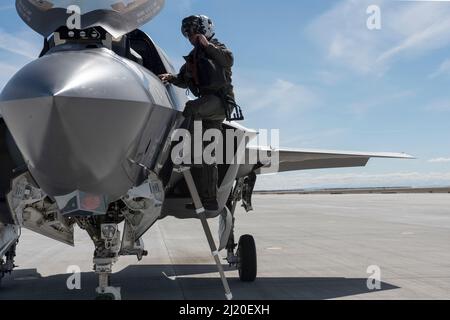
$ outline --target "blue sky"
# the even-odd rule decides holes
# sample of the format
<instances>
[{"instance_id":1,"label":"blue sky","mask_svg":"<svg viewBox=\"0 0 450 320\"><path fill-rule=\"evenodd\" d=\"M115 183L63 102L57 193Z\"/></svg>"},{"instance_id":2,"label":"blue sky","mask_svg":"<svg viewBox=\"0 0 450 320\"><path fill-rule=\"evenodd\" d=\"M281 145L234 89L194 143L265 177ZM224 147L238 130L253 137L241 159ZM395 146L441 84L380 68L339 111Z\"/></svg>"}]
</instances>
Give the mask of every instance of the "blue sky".
<instances>
[{"instance_id":1,"label":"blue sky","mask_svg":"<svg viewBox=\"0 0 450 320\"><path fill-rule=\"evenodd\" d=\"M165 10L143 28L168 54L180 66L182 56L190 50L190 46L180 33L180 20L189 14L206 14L215 20L218 38L232 49L235 55L234 80L239 103L244 107L247 119L244 124L252 128L280 129L280 146L294 148L319 148L337 150L408 152L419 160L371 160L366 168L318 170L261 177L258 183L260 189L285 188L379 186L429 186L450 185L450 2L410 2L371 0L270 1L266 0L167 0ZM12 1L2 1L0 8L0 88L15 71L36 56L40 49L41 39L17 17ZM367 30L366 23L368 17L367 6L377 4L381 9L381 30Z\"/></svg>"}]
</instances>

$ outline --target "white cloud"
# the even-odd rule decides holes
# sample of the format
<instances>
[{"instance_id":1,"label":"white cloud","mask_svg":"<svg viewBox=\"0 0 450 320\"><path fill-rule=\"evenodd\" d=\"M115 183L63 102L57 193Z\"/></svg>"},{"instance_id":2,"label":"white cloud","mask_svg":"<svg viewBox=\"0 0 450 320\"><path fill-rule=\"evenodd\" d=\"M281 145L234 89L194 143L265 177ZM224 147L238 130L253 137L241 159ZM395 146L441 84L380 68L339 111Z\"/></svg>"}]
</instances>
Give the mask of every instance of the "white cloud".
<instances>
[{"instance_id":1,"label":"white cloud","mask_svg":"<svg viewBox=\"0 0 450 320\"><path fill-rule=\"evenodd\" d=\"M344 66L360 73L371 73L382 75L399 58L418 56L434 50L450 45L450 6L445 3L430 2L424 3L415 2L403 3L383 0L379 1L371 0L345 0L336 5L331 9L313 21L308 28L308 32L312 38L322 50L325 58L332 63ZM370 31L366 26L366 22L369 17L366 12L367 7L375 3L381 7L382 29Z\"/></svg>"},{"instance_id":2,"label":"white cloud","mask_svg":"<svg viewBox=\"0 0 450 320\"><path fill-rule=\"evenodd\" d=\"M450 158L446 158L443 157L439 158L430 159L428 162L433 163L450 163Z\"/></svg>"},{"instance_id":3,"label":"white cloud","mask_svg":"<svg viewBox=\"0 0 450 320\"><path fill-rule=\"evenodd\" d=\"M450 59L446 59L445 61L441 63L441 64L436 71L429 75L429 79L433 79L442 75L450 75Z\"/></svg>"},{"instance_id":4,"label":"white cloud","mask_svg":"<svg viewBox=\"0 0 450 320\"><path fill-rule=\"evenodd\" d=\"M325 129L299 132L298 135L293 136L282 141L282 147L289 147L298 148L298 146L315 148L316 147L325 141L335 141L332 139L342 139L349 134L350 130L349 128L331 128Z\"/></svg>"},{"instance_id":5,"label":"white cloud","mask_svg":"<svg viewBox=\"0 0 450 320\"><path fill-rule=\"evenodd\" d=\"M445 112L450 111L450 99L440 99L435 101L434 101L427 105L425 108L426 111L439 112Z\"/></svg>"},{"instance_id":6,"label":"white cloud","mask_svg":"<svg viewBox=\"0 0 450 320\"><path fill-rule=\"evenodd\" d=\"M6 74L8 74L10 75L14 73L18 70L18 66L11 65L0 62L0 74L2 74L2 76Z\"/></svg>"},{"instance_id":7,"label":"white cloud","mask_svg":"<svg viewBox=\"0 0 450 320\"><path fill-rule=\"evenodd\" d=\"M337 84L341 79L342 81L342 75L336 72L331 72L326 70L322 70L317 72L316 71L316 76L317 80L326 85L333 85Z\"/></svg>"},{"instance_id":8,"label":"white cloud","mask_svg":"<svg viewBox=\"0 0 450 320\"><path fill-rule=\"evenodd\" d=\"M37 58L41 49L40 36L31 31L27 31L15 33L6 32L5 30L0 29L0 53L2 53L0 65L0 89L2 89L8 80L21 68L27 63Z\"/></svg>"},{"instance_id":9,"label":"white cloud","mask_svg":"<svg viewBox=\"0 0 450 320\"><path fill-rule=\"evenodd\" d=\"M39 36L33 33L27 31L22 33L16 34L10 33L0 29L0 49L8 52L25 58L29 60L37 58L38 55L41 49L41 45L39 42Z\"/></svg>"},{"instance_id":10,"label":"white cloud","mask_svg":"<svg viewBox=\"0 0 450 320\"><path fill-rule=\"evenodd\" d=\"M377 63L388 61L403 52L408 50L415 51L419 53L441 48L447 46L449 42L448 38L450 34L450 19L447 16L443 19L439 19L423 30L417 32L407 36L405 39L395 46L387 50L380 55L377 60Z\"/></svg>"},{"instance_id":11,"label":"white cloud","mask_svg":"<svg viewBox=\"0 0 450 320\"><path fill-rule=\"evenodd\" d=\"M348 108L349 112L354 115L360 116L364 115L369 111L375 108L379 108L396 106L400 107L405 104L401 102L406 99L411 98L415 96L415 92L411 90L405 90L399 92L391 93L387 93L384 95L375 94L371 97L366 97L365 101L360 101L350 104Z\"/></svg>"},{"instance_id":12,"label":"white cloud","mask_svg":"<svg viewBox=\"0 0 450 320\"><path fill-rule=\"evenodd\" d=\"M236 91L240 104L244 105L250 111L254 112L266 109L277 110L277 112L286 112L296 110L302 110L310 108L317 103L318 99L317 96L311 88L282 79L277 79L271 83L262 83L264 82L235 77Z\"/></svg>"},{"instance_id":13,"label":"white cloud","mask_svg":"<svg viewBox=\"0 0 450 320\"><path fill-rule=\"evenodd\" d=\"M322 188L337 188L360 187L368 187L421 186L439 186L450 185L450 172L431 172L427 173L413 172L382 173L378 174L358 173L340 173L320 174L296 172L263 176L259 176L256 188L258 190L276 190L299 189Z\"/></svg>"}]
</instances>

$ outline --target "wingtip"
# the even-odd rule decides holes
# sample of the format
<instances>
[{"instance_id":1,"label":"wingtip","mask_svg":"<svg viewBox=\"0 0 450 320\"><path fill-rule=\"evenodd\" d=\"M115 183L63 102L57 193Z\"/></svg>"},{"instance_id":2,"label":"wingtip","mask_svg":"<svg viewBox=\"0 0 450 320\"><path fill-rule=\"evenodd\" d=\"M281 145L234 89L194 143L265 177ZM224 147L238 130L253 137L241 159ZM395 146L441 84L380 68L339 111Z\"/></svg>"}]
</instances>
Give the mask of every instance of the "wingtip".
<instances>
[{"instance_id":1,"label":"wingtip","mask_svg":"<svg viewBox=\"0 0 450 320\"><path fill-rule=\"evenodd\" d=\"M412 155L405 153L401 153L403 159L417 160L418 158Z\"/></svg>"},{"instance_id":2,"label":"wingtip","mask_svg":"<svg viewBox=\"0 0 450 320\"><path fill-rule=\"evenodd\" d=\"M401 159L412 160L417 159L416 157L406 153L375 153L377 154L373 154L372 157L377 158L386 158L397 159Z\"/></svg>"}]
</instances>

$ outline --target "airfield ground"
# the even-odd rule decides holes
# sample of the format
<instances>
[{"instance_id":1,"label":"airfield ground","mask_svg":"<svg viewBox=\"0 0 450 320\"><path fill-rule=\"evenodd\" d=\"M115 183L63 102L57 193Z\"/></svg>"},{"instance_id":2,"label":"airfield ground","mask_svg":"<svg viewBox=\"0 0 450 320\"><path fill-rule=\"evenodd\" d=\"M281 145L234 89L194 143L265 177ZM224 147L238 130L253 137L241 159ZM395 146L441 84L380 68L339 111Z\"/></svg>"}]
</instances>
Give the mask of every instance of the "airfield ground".
<instances>
[{"instance_id":1,"label":"airfield ground","mask_svg":"<svg viewBox=\"0 0 450 320\"><path fill-rule=\"evenodd\" d=\"M237 235L249 233L254 235L258 246L259 279L254 283L246 284L239 282L236 271L227 271L235 299L450 299L450 194L371 194L367 195L255 195L254 200L255 212L247 214L240 208L237 214ZM205 240L199 221L184 221L168 218L158 223L144 238L150 255L138 263L131 257L123 258L116 264L112 284L121 286L123 299L223 299L223 290ZM5 276L0 289L0 299L93 299L97 280L92 270L92 245L85 233L77 229L76 236L77 247L73 248L24 230L18 249L17 263L20 267L10 276ZM81 269L81 290L69 291L66 286L67 268L77 264ZM378 266L381 271L381 290L371 290L367 288L368 266ZM215 231L218 225L214 222L212 226Z\"/></svg>"}]
</instances>

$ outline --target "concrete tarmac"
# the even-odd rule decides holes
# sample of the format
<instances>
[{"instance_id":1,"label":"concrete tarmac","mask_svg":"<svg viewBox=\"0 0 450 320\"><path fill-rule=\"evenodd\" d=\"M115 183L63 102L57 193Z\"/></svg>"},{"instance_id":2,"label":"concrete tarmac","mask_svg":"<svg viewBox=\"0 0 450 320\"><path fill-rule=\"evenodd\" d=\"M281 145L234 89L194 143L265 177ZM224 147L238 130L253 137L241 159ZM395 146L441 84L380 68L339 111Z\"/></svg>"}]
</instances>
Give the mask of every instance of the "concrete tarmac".
<instances>
[{"instance_id":1,"label":"concrete tarmac","mask_svg":"<svg viewBox=\"0 0 450 320\"><path fill-rule=\"evenodd\" d=\"M256 240L258 251L258 280L254 283L240 283L236 270L226 269L235 299L450 299L450 194L373 194L368 195L258 195L254 197L255 212L247 214L240 208L237 213L237 235L252 234ZM139 262L133 257L121 257L114 270L111 284L121 286L123 299L224 299L223 290L199 221L168 218L158 223L143 237L150 255ZM0 290L0 299L94 299L98 279L92 271L93 244L85 233L77 228L76 247L72 248L23 229L16 263L20 266L13 274L4 278ZM68 268L74 264L81 269L81 290L67 290ZM381 272L381 289L370 290L367 285L369 266L377 266ZM213 231L217 230L217 221L210 221Z\"/></svg>"}]
</instances>

